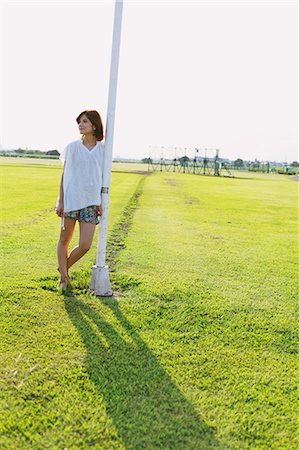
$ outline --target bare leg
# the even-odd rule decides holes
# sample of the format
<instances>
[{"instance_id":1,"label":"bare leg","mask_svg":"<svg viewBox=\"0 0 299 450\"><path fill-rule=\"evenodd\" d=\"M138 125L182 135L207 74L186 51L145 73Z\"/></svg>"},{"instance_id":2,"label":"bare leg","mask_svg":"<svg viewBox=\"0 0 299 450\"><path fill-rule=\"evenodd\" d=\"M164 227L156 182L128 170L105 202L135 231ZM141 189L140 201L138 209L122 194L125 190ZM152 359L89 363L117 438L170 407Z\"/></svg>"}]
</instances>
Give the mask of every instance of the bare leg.
<instances>
[{"instance_id":1,"label":"bare leg","mask_svg":"<svg viewBox=\"0 0 299 450\"><path fill-rule=\"evenodd\" d=\"M65 230L61 230L59 241L57 247L57 253L59 269L62 278L67 276L67 268L68 248L74 232L75 226L76 221L72 219L65 217L64 220Z\"/></svg>"},{"instance_id":2,"label":"bare leg","mask_svg":"<svg viewBox=\"0 0 299 450\"><path fill-rule=\"evenodd\" d=\"M73 249L67 260L67 267L69 268L83 256L90 248L92 244L95 229L96 225L91 223L79 222L80 230L80 232L79 245Z\"/></svg>"}]
</instances>

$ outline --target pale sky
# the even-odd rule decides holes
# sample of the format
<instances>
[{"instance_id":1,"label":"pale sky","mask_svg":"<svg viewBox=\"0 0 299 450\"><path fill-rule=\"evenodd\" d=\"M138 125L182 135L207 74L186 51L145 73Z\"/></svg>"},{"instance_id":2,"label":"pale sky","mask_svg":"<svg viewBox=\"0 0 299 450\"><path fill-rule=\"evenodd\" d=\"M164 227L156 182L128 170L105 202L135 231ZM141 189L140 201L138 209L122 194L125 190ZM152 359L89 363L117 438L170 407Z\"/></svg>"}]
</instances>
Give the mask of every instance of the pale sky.
<instances>
[{"instance_id":1,"label":"pale sky","mask_svg":"<svg viewBox=\"0 0 299 450\"><path fill-rule=\"evenodd\" d=\"M221 157L284 161L297 160L298 130L298 19L297 2L133 2L124 1L113 156L140 158L150 155L159 156L161 147L198 147L202 155L206 147L211 155L217 147ZM3 1L1 5L1 68L1 148L26 148L44 150L56 149L60 151L70 142L80 138L75 119L80 112L86 109L97 109L106 123L106 119L114 6L114 2L21 2ZM164 149L164 156L173 157L172 151Z\"/></svg>"}]
</instances>

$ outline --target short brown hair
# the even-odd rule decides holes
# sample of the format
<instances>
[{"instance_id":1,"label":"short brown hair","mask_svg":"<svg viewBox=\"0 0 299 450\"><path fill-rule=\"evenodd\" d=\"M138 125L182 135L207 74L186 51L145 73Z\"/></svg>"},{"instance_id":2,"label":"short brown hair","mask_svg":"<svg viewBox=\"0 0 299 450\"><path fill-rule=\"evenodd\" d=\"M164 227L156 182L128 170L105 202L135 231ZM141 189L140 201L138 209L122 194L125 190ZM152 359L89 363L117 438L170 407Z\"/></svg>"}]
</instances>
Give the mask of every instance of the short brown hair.
<instances>
[{"instance_id":1,"label":"short brown hair","mask_svg":"<svg viewBox=\"0 0 299 450\"><path fill-rule=\"evenodd\" d=\"M96 129L93 134L96 136L97 141L102 141L104 137L103 130L103 125L101 117L99 113L95 110L86 110L82 112L81 112L77 118L76 119L76 120L78 124L82 115L86 115L87 117Z\"/></svg>"}]
</instances>

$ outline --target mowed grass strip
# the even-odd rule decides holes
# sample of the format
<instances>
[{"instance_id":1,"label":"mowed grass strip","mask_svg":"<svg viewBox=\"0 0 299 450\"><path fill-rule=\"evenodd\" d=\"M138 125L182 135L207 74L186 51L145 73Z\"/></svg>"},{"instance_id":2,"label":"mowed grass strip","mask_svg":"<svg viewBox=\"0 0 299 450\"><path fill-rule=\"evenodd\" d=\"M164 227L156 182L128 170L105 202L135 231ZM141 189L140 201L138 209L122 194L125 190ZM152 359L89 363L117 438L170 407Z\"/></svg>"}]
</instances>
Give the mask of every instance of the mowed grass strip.
<instances>
[{"instance_id":1,"label":"mowed grass strip","mask_svg":"<svg viewBox=\"0 0 299 450\"><path fill-rule=\"evenodd\" d=\"M5 286L1 317L4 321L2 347L2 393L5 413L1 428L0 448L120 448L145 449L296 448L295 423L295 370L296 334L294 324L296 241L295 183L276 177L255 177L245 180L157 173L143 179L139 174L113 174L110 243L118 235L121 252L113 253L111 278L116 290L122 289L118 298L98 299L87 293L91 265L94 261L95 247L73 273L78 286L73 296L63 299L55 292L56 276L56 244L59 227L55 214L31 223L37 212L31 215L32 191L25 196L21 185L16 198L27 204L28 223L19 224L19 233L11 226L5 230L4 249L7 262L3 273ZM51 176L43 178L49 189L49 209L56 195L59 170L56 181ZM35 189L42 182L29 173ZM134 192L141 193L134 201Z\"/></svg>"},{"instance_id":2,"label":"mowed grass strip","mask_svg":"<svg viewBox=\"0 0 299 450\"><path fill-rule=\"evenodd\" d=\"M288 178L264 175L229 179L168 173L157 173L147 178L140 204L134 216L133 225L126 240L126 248L120 255L115 275L117 281L127 292L121 303L123 311L144 341L148 345L184 395L207 424L212 427L221 443L229 448L298 448L297 421L297 407L298 333L296 317L296 307L298 295L297 184Z\"/></svg>"}]
</instances>

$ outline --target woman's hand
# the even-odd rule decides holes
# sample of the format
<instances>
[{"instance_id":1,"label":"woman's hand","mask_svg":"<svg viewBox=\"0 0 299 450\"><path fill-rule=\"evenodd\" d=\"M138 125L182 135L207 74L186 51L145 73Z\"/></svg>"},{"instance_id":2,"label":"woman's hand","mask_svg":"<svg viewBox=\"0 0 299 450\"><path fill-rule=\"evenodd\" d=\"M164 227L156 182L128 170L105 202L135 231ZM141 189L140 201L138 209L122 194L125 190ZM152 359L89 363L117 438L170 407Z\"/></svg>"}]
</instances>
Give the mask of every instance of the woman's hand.
<instances>
[{"instance_id":1,"label":"woman's hand","mask_svg":"<svg viewBox=\"0 0 299 450\"><path fill-rule=\"evenodd\" d=\"M102 205L97 205L96 208L96 215L98 216L102 216Z\"/></svg>"},{"instance_id":2,"label":"woman's hand","mask_svg":"<svg viewBox=\"0 0 299 450\"><path fill-rule=\"evenodd\" d=\"M62 202L59 201L56 206L56 214L60 217L64 216L63 215L64 210L64 206Z\"/></svg>"}]
</instances>

